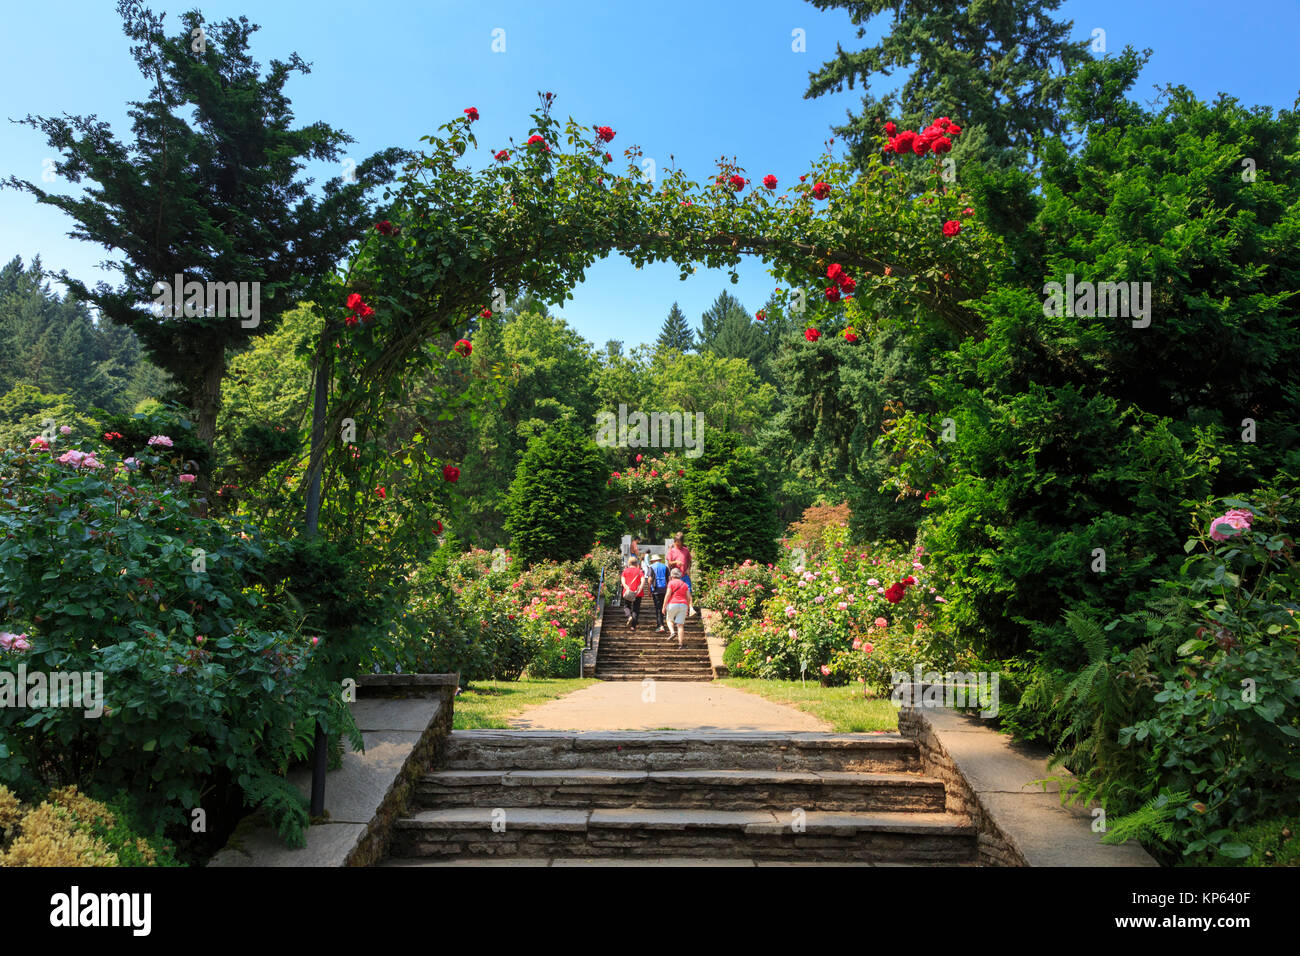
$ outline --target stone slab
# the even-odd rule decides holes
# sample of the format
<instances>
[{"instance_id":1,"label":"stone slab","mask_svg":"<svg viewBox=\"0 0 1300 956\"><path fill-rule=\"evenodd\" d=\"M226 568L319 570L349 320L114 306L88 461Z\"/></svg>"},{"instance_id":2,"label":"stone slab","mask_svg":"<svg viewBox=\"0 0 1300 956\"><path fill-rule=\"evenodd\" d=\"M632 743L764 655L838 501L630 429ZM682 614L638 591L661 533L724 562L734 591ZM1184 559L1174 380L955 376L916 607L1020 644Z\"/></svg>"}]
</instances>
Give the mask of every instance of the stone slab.
<instances>
[{"instance_id":1,"label":"stone slab","mask_svg":"<svg viewBox=\"0 0 1300 956\"><path fill-rule=\"evenodd\" d=\"M326 784L326 817L330 823L355 823L368 824L376 815L390 788L421 738L418 732L392 731L363 732L365 751L361 754L345 748L340 769L327 773ZM289 773L288 778L305 797L310 797L312 775L310 768L297 768Z\"/></svg>"},{"instance_id":2,"label":"stone slab","mask_svg":"<svg viewBox=\"0 0 1300 956\"><path fill-rule=\"evenodd\" d=\"M339 867L366 832L366 825L357 823L327 823L310 826L307 831L307 847L300 849L288 848L273 830L263 827L244 833L238 833L207 865L211 867Z\"/></svg>"},{"instance_id":3,"label":"stone slab","mask_svg":"<svg viewBox=\"0 0 1300 956\"><path fill-rule=\"evenodd\" d=\"M986 809L1029 866L1146 867L1155 865L1151 857L1136 843L1106 845L1101 842L1102 835L1091 831L1092 815L1082 807L1063 807L1057 794L1042 792L1033 794L985 793L980 798Z\"/></svg>"},{"instance_id":4,"label":"stone slab","mask_svg":"<svg viewBox=\"0 0 1300 956\"><path fill-rule=\"evenodd\" d=\"M755 867L755 861L745 859L676 857L669 858L558 858L553 860L551 865L555 867L582 867L587 866L612 867Z\"/></svg>"},{"instance_id":5,"label":"stone slab","mask_svg":"<svg viewBox=\"0 0 1300 956\"><path fill-rule=\"evenodd\" d=\"M513 830L586 831L590 811L584 810L520 807L490 808L468 807L422 811L412 814L398 824L405 829L467 829L482 828L490 831L495 819L503 820L507 833ZM504 809L504 816L494 816L494 809Z\"/></svg>"},{"instance_id":6,"label":"stone slab","mask_svg":"<svg viewBox=\"0 0 1300 956\"><path fill-rule=\"evenodd\" d=\"M591 811L589 826L593 828L670 830L675 829L718 828L741 828L764 824L775 824L776 820L774 814L768 811L723 811L676 809L655 810L640 808L619 808L615 809L596 809Z\"/></svg>"},{"instance_id":7,"label":"stone slab","mask_svg":"<svg viewBox=\"0 0 1300 956\"><path fill-rule=\"evenodd\" d=\"M431 724L442 703L439 699L414 697L401 699L361 698L349 706L359 729L363 731L403 731L421 733Z\"/></svg>"}]
</instances>

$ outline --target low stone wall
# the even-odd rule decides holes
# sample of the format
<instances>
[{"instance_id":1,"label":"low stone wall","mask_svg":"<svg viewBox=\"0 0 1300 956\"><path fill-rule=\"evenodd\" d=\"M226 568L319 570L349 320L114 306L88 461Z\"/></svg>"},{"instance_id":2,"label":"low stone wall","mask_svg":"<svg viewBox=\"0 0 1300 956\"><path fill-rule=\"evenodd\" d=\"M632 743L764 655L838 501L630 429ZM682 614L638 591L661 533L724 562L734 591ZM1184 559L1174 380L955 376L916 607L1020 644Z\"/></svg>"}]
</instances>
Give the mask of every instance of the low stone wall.
<instances>
[{"instance_id":1,"label":"low stone wall","mask_svg":"<svg viewBox=\"0 0 1300 956\"><path fill-rule=\"evenodd\" d=\"M918 744L923 772L944 781L949 812L967 815L979 831L979 863L989 866L1156 866L1155 861L1136 843L1114 846L1101 843L1101 834L1092 831L1093 816L1089 808L1063 806L1057 783L1034 783L1050 776L1070 776L1065 770L1048 771L1046 753L1013 742L1009 737L994 730L978 716L936 706L913 706L910 684L900 694L904 703L899 712L899 732Z\"/></svg>"},{"instance_id":2,"label":"low stone wall","mask_svg":"<svg viewBox=\"0 0 1300 956\"><path fill-rule=\"evenodd\" d=\"M342 767L326 775L325 817L308 827L306 848L290 848L255 815L246 819L208 865L219 867L304 866L369 866L386 857L394 822L406 812L423 773L438 760L451 727L458 674L437 675L368 675L358 678L357 699L350 707L365 744L364 754L345 750ZM288 777L306 797L311 793L311 769L295 768Z\"/></svg>"},{"instance_id":3,"label":"low stone wall","mask_svg":"<svg viewBox=\"0 0 1300 956\"><path fill-rule=\"evenodd\" d=\"M701 609L701 619L704 630L710 661L710 665L715 679L728 677L728 669L724 662L724 653L729 640L715 634L716 623L720 615L718 611L707 609Z\"/></svg>"}]
</instances>

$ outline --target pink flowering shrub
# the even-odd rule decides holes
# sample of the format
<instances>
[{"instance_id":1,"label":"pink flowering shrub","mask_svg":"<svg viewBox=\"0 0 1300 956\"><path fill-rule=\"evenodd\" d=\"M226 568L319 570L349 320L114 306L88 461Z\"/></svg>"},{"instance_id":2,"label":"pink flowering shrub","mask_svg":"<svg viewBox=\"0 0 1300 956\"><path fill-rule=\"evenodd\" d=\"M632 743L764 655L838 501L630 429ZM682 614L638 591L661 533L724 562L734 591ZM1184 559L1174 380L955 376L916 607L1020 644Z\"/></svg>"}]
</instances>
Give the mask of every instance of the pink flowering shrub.
<instances>
[{"instance_id":1,"label":"pink flowering shrub","mask_svg":"<svg viewBox=\"0 0 1300 956\"><path fill-rule=\"evenodd\" d=\"M774 591L758 613L741 627L727 654L736 675L776 679L816 678L827 684L857 683L878 694L888 692L892 670L911 670L918 662L926 669L950 669L959 659L938 623L945 602L939 583L929 577L921 546L903 554L876 546L865 548L849 544L844 528L829 528L822 557L802 567L792 563L792 552L787 548L774 574Z\"/></svg>"}]
</instances>

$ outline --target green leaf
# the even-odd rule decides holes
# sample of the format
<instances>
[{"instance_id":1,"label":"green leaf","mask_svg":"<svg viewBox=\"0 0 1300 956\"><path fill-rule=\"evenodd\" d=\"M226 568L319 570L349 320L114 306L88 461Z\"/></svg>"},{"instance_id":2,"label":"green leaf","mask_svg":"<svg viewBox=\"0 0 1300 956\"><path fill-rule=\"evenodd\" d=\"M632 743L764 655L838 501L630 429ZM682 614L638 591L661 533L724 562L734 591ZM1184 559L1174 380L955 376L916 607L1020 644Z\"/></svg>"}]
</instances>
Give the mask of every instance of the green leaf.
<instances>
[{"instance_id":1,"label":"green leaf","mask_svg":"<svg viewBox=\"0 0 1300 956\"><path fill-rule=\"evenodd\" d=\"M1243 859L1251 856L1252 850L1250 846L1240 843L1227 843L1219 846L1219 851L1220 855L1236 859Z\"/></svg>"}]
</instances>

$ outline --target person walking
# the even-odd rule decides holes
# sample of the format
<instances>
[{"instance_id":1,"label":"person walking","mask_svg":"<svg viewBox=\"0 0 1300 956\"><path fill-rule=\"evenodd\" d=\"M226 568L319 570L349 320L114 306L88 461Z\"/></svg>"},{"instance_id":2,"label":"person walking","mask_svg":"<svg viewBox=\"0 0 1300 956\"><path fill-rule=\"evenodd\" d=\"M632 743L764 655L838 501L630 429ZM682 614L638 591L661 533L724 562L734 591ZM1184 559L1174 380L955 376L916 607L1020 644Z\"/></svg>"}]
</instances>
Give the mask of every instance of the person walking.
<instances>
[{"instance_id":1,"label":"person walking","mask_svg":"<svg viewBox=\"0 0 1300 956\"><path fill-rule=\"evenodd\" d=\"M633 555L628 558L627 566L622 575L622 601L626 622L630 630L635 631L638 621L644 582L644 574L640 568L637 556Z\"/></svg>"},{"instance_id":2,"label":"person walking","mask_svg":"<svg viewBox=\"0 0 1300 956\"><path fill-rule=\"evenodd\" d=\"M663 633L665 629L664 601L669 581L668 569L659 554L653 552L650 557L650 567L648 576L656 614L656 633Z\"/></svg>"},{"instance_id":3,"label":"person walking","mask_svg":"<svg viewBox=\"0 0 1300 956\"><path fill-rule=\"evenodd\" d=\"M682 647L683 637L686 618L693 610L690 588L683 582L681 568L673 568L665 596L664 606L669 630L669 643L675 637L679 648Z\"/></svg>"},{"instance_id":4,"label":"person walking","mask_svg":"<svg viewBox=\"0 0 1300 956\"><path fill-rule=\"evenodd\" d=\"M685 546L683 532L678 532L674 538L674 543L668 552L668 562L670 567L675 566L680 569L682 578L687 588L693 593L693 586L690 574L692 559L692 553L689 548Z\"/></svg>"}]
</instances>

